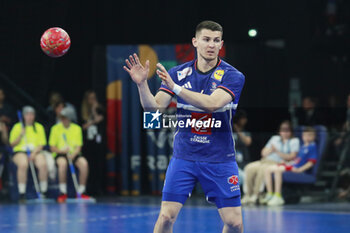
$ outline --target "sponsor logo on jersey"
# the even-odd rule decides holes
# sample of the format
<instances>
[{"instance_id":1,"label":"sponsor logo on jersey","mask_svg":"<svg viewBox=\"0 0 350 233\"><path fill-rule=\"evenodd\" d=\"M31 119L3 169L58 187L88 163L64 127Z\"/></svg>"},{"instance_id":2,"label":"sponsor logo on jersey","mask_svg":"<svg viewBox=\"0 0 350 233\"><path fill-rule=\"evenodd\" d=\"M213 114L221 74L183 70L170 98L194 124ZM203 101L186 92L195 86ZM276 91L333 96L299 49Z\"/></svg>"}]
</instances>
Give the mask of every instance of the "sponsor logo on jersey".
<instances>
[{"instance_id":1,"label":"sponsor logo on jersey","mask_svg":"<svg viewBox=\"0 0 350 233\"><path fill-rule=\"evenodd\" d=\"M215 89L216 90L218 84L217 83L213 81L211 84L210 92L212 93Z\"/></svg>"},{"instance_id":2,"label":"sponsor logo on jersey","mask_svg":"<svg viewBox=\"0 0 350 233\"><path fill-rule=\"evenodd\" d=\"M190 76L192 73L192 67L187 67L181 71L177 71L178 82L179 81L180 81L186 77L186 76Z\"/></svg>"},{"instance_id":3,"label":"sponsor logo on jersey","mask_svg":"<svg viewBox=\"0 0 350 233\"><path fill-rule=\"evenodd\" d=\"M229 177L228 176L227 180L229 184L237 185L239 181L238 176L234 175L233 175Z\"/></svg>"},{"instance_id":4,"label":"sponsor logo on jersey","mask_svg":"<svg viewBox=\"0 0 350 233\"><path fill-rule=\"evenodd\" d=\"M224 74L224 70L219 69L215 71L214 74L214 78L219 81L221 82L222 78Z\"/></svg>"},{"instance_id":5,"label":"sponsor logo on jersey","mask_svg":"<svg viewBox=\"0 0 350 233\"><path fill-rule=\"evenodd\" d=\"M201 125L197 124L192 126L191 131L192 133L204 135L202 134L211 134L211 130L214 126L214 120L216 120L212 118L212 114L204 113L200 113L192 112L191 117L192 115L191 120L193 120L196 122L203 122L203 124Z\"/></svg>"}]
</instances>

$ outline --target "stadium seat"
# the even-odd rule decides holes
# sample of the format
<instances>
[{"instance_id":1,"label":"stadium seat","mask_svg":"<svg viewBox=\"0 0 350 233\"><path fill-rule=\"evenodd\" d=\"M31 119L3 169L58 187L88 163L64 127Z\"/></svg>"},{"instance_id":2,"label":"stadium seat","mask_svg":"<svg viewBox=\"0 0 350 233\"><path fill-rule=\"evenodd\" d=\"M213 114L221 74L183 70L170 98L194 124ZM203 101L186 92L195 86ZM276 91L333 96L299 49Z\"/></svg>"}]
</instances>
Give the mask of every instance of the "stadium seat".
<instances>
[{"instance_id":1,"label":"stadium seat","mask_svg":"<svg viewBox=\"0 0 350 233\"><path fill-rule=\"evenodd\" d=\"M328 135L326 126L321 125L316 125L318 126L314 126L317 135L316 142L317 147L318 151L318 156L316 164L314 165L312 169L305 173L299 173L285 172L283 175L283 182L288 183L312 184L316 183L319 168L324 152L325 154L325 150L327 143ZM295 136L299 138L302 143L301 137L302 133L302 131L304 126L300 126L295 128L294 132Z\"/></svg>"}]
</instances>

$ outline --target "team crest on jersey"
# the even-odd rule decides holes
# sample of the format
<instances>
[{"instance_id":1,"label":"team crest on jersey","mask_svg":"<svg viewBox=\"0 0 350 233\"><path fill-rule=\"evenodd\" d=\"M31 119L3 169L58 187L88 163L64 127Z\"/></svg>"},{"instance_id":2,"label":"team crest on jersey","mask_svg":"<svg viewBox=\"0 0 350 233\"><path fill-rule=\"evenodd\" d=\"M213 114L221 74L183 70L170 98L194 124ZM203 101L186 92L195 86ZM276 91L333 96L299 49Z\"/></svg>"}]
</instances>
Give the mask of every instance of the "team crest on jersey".
<instances>
[{"instance_id":1,"label":"team crest on jersey","mask_svg":"<svg viewBox=\"0 0 350 233\"><path fill-rule=\"evenodd\" d=\"M224 74L224 70L219 69L215 71L214 74L214 78L219 81L221 82L222 78Z\"/></svg>"},{"instance_id":2,"label":"team crest on jersey","mask_svg":"<svg viewBox=\"0 0 350 233\"><path fill-rule=\"evenodd\" d=\"M179 81L180 81L186 77L187 76L191 75L192 73L192 69L191 67L187 67L181 71L177 71L177 76Z\"/></svg>"}]
</instances>

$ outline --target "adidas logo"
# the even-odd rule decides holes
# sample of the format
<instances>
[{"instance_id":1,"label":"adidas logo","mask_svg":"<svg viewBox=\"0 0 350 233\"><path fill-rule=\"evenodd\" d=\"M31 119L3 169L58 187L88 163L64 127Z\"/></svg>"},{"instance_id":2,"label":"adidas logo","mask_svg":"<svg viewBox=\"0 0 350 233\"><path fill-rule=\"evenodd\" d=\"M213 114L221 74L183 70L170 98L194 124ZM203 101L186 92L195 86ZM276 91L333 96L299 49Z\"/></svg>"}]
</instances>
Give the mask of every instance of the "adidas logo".
<instances>
[{"instance_id":1,"label":"adidas logo","mask_svg":"<svg viewBox=\"0 0 350 233\"><path fill-rule=\"evenodd\" d=\"M192 89L192 87L190 81L189 81L182 86L185 87L187 89Z\"/></svg>"}]
</instances>

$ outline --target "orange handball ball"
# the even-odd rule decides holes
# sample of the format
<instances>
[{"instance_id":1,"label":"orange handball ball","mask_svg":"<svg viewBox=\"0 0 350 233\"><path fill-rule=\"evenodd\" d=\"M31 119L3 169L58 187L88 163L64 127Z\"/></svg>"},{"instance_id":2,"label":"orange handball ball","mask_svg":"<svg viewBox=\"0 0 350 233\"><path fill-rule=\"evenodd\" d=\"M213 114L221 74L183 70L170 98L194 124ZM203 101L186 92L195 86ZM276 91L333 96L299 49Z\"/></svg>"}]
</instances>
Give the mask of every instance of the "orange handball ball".
<instances>
[{"instance_id":1,"label":"orange handball ball","mask_svg":"<svg viewBox=\"0 0 350 233\"><path fill-rule=\"evenodd\" d=\"M62 29L58 27L54 27L45 31L41 38L40 43L41 48L43 52L47 55L51 57L60 57L64 55L69 50L71 42L68 33Z\"/></svg>"}]
</instances>

